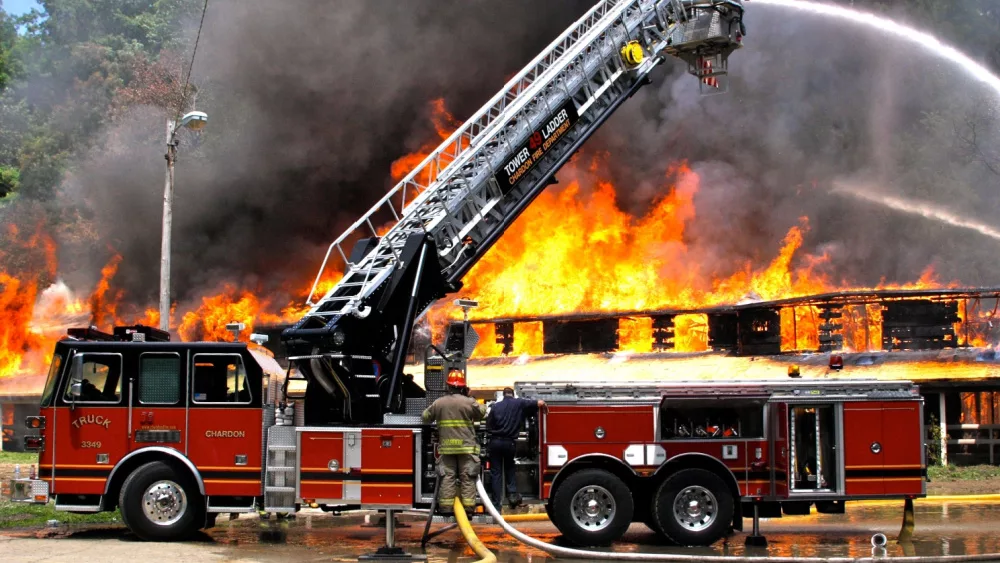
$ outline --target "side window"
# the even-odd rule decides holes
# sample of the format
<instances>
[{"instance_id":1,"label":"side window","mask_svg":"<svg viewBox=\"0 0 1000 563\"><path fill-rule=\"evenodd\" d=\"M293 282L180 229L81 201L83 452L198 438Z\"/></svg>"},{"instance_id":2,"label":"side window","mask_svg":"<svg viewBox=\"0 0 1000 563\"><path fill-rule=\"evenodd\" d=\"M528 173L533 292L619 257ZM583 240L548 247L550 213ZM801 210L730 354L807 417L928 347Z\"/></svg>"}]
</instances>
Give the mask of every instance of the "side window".
<instances>
[{"instance_id":1,"label":"side window","mask_svg":"<svg viewBox=\"0 0 1000 563\"><path fill-rule=\"evenodd\" d=\"M143 353L140 358L139 389L138 396L141 404L175 404L180 400L181 364L180 356L175 353Z\"/></svg>"},{"instance_id":2,"label":"side window","mask_svg":"<svg viewBox=\"0 0 1000 563\"><path fill-rule=\"evenodd\" d=\"M246 373L241 356L235 355L196 354L193 359L192 398L195 403L248 403L252 401Z\"/></svg>"},{"instance_id":3,"label":"side window","mask_svg":"<svg viewBox=\"0 0 1000 563\"><path fill-rule=\"evenodd\" d=\"M83 354L82 385L81 395L75 402L108 403L119 403L121 398L121 356L116 354ZM71 378L67 378L64 400L68 402L73 402L70 388L72 383Z\"/></svg>"}]
</instances>

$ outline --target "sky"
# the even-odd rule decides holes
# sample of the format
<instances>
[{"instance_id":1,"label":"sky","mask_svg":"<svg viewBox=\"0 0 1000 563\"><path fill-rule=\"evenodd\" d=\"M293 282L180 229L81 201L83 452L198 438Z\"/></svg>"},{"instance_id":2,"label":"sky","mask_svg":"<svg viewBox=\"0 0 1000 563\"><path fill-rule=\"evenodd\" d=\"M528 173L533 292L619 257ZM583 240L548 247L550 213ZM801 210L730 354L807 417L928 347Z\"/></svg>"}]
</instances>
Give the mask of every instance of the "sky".
<instances>
[{"instance_id":1,"label":"sky","mask_svg":"<svg viewBox=\"0 0 1000 563\"><path fill-rule=\"evenodd\" d=\"M36 0L2 0L3 10L10 14L20 15L29 11L34 8L40 9L40 6Z\"/></svg>"}]
</instances>

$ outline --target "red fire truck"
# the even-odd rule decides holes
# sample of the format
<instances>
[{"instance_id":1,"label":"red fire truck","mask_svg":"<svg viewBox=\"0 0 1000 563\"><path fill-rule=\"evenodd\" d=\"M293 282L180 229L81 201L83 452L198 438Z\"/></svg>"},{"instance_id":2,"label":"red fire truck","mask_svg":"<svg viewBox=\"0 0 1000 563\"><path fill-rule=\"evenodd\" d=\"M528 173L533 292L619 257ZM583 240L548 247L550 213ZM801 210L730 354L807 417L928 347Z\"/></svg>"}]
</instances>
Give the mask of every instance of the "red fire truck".
<instances>
[{"instance_id":1,"label":"red fire truck","mask_svg":"<svg viewBox=\"0 0 1000 563\"><path fill-rule=\"evenodd\" d=\"M635 383L526 383L515 386L521 395L545 400L550 407L540 416L537 455L538 486L553 522L568 539L583 545L605 544L619 538L633 521L642 521L680 545L709 545L733 528L742 529L743 515L773 516L808 514L812 505L821 513L843 513L845 501L870 498L915 498L926 494L921 395L912 383L844 380Z\"/></svg>"},{"instance_id":2,"label":"red fire truck","mask_svg":"<svg viewBox=\"0 0 1000 563\"><path fill-rule=\"evenodd\" d=\"M344 275L300 320L281 334L291 367L287 378L266 377L260 361L244 343L174 343L146 328L123 329L110 336L84 330L57 344L42 399L41 416L30 418L26 447L40 451L39 479L20 480L11 487L17 498L38 503L54 497L57 509L84 512L120 509L125 525L144 539L175 539L213 523L215 514L262 511L284 513L309 504L333 510L360 507L391 511L431 505L436 478L432 430L422 425L419 413L445 390L445 373L464 368L475 338L464 324L450 332L443 348L427 358L423 387L404 372L414 322L438 299L460 290L463 277L594 132L645 83L668 55L683 60L702 85L723 85L729 55L741 45L744 30L741 0L600 0L331 245L316 282L332 257L342 259ZM824 511L839 511L847 498L915 497L923 493L920 400L911 384L801 382L642 386L522 385L523 395L544 397L552 406L524 430L521 470L561 531L573 542L590 545L614 541L632 520L641 520L681 543L709 544L731 527L741 529L744 504L759 513L802 512L811 504ZM376 229L388 216L396 222L385 232Z\"/></svg>"},{"instance_id":3,"label":"red fire truck","mask_svg":"<svg viewBox=\"0 0 1000 563\"><path fill-rule=\"evenodd\" d=\"M435 479L432 431L406 414L390 415L379 425L304 425L302 405L282 404L276 378L268 377L246 344L66 339L58 343L43 394L41 416L29 418L26 445L40 451L39 480L23 479L12 483L16 500L42 502L54 497L57 509L83 513L120 508L124 522L142 539L178 539L197 529L212 526L217 513L263 511L292 512L309 504L332 510L360 508L399 510L431 506ZM633 521L641 521L679 544L711 544L734 528L742 529L742 517L755 507L759 515L808 514L811 506L824 513L843 513L845 501L870 498L915 498L925 494L925 465L922 441L922 399L912 383L841 379L836 380L590 384L554 382L516 384L519 395L544 399L549 407L526 423L517 446L519 487L528 501L544 502L553 522L572 543L601 546L619 538ZM306 398L310 383L294 377L285 386L288 396ZM155 331L139 328L119 333L148 334Z\"/></svg>"}]
</instances>

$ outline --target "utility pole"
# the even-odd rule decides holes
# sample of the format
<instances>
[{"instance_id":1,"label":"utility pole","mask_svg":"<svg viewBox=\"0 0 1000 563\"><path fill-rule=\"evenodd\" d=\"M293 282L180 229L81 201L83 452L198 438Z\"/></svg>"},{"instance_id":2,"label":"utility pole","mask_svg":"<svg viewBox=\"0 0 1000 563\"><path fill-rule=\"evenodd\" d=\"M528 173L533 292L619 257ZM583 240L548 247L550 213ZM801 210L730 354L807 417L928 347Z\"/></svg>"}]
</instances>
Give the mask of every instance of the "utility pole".
<instances>
[{"instance_id":1,"label":"utility pole","mask_svg":"<svg viewBox=\"0 0 1000 563\"><path fill-rule=\"evenodd\" d=\"M198 111L191 111L186 114L178 121L168 119L166 127L166 152L165 157L167 164L164 189L161 248L161 266L159 312L160 317L159 328L169 333L170 299L171 238L172 218L172 205L174 186L174 166L177 150L177 141L175 135L178 128L185 127L197 132L205 127L208 117L206 113Z\"/></svg>"},{"instance_id":2,"label":"utility pole","mask_svg":"<svg viewBox=\"0 0 1000 563\"><path fill-rule=\"evenodd\" d=\"M168 118L166 128L166 152L165 157L167 164L164 190L163 207L161 249L160 295L159 304L159 328L165 332L169 332L170 302L171 235L172 223L172 209L174 174L174 164L176 156L176 142L174 138L175 124L174 120Z\"/></svg>"}]
</instances>

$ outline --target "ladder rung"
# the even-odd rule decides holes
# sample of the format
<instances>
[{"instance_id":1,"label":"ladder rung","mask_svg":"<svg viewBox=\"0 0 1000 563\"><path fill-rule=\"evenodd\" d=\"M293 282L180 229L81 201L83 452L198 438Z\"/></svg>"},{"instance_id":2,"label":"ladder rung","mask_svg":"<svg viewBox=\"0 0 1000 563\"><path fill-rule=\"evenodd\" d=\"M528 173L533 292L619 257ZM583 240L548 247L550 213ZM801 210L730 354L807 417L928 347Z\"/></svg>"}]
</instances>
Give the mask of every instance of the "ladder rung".
<instances>
[{"instance_id":1,"label":"ladder rung","mask_svg":"<svg viewBox=\"0 0 1000 563\"><path fill-rule=\"evenodd\" d=\"M295 487L285 487L269 486L265 486L265 493L295 493Z\"/></svg>"}]
</instances>

